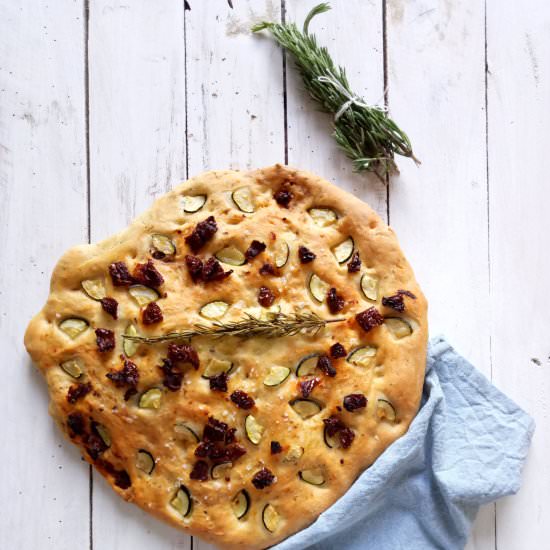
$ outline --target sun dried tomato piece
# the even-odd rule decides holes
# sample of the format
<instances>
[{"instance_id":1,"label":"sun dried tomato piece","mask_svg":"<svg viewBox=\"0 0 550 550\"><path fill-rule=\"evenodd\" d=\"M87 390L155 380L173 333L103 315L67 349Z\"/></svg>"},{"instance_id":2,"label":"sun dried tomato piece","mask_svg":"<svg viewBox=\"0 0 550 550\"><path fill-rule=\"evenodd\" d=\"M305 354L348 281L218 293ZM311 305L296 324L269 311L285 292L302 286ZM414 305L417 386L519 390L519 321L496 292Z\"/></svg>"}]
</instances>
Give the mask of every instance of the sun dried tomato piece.
<instances>
[{"instance_id":1,"label":"sun dried tomato piece","mask_svg":"<svg viewBox=\"0 0 550 550\"><path fill-rule=\"evenodd\" d=\"M198 252L213 236L216 232L218 228L214 216L210 216L196 225L192 233L185 238L185 241L194 253Z\"/></svg>"},{"instance_id":2,"label":"sun dried tomato piece","mask_svg":"<svg viewBox=\"0 0 550 550\"><path fill-rule=\"evenodd\" d=\"M304 246L299 246L298 252L299 258L301 263L304 264L312 262L316 257L316 255L306 247Z\"/></svg>"},{"instance_id":3,"label":"sun dried tomato piece","mask_svg":"<svg viewBox=\"0 0 550 550\"><path fill-rule=\"evenodd\" d=\"M145 286L155 288L161 286L164 282L163 278L156 268L152 260L148 260L146 264L137 264L134 269L133 276L134 280L139 283Z\"/></svg>"},{"instance_id":4,"label":"sun dried tomato piece","mask_svg":"<svg viewBox=\"0 0 550 550\"><path fill-rule=\"evenodd\" d=\"M171 361L175 363L180 362L184 364L187 363L191 364L196 371L199 367L200 363L199 357L197 352L192 345L186 344L170 344L168 347L168 357Z\"/></svg>"},{"instance_id":5,"label":"sun dried tomato piece","mask_svg":"<svg viewBox=\"0 0 550 550\"><path fill-rule=\"evenodd\" d=\"M95 433L91 433L86 436L85 440L85 444L86 450L92 459L96 460L100 454L104 452L108 448L101 437Z\"/></svg>"},{"instance_id":6,"label":"sun dried tomato piece","mask_svg":"<svg viewBox=\"0 0 550 550\"><path fill-rule=\"evenodd\" d=\"M345 302L342 296L338 295L336 288L332 287L329 290L327 294L327 303L329 307L330 312L333 314L337 313L343 309L345 305Z\"/></svg>"},{"instance_id":7,"label":"sun dried tomato piece","mask_svg":"<svg viewBox=\"0 0 550 550\"><path fill-rule=\"evenodd\" d=\"M68 414L67 421L67 425L70 431L70 436L73 437L76 435L83 435L85 431L85 420L82 414L78 412Z\"/></svg>"},{"instance_id":8,"label":"sun dried tomato piece","mask_svg":"<svg viewBox=\"0 0 550 550\"><path fill-rule=\"evenodd\" d=\"M124 401L128 401L130 398L138 393L136 388L132 387L133 388L129 388L124 394Z\"/></svg>"},{"instance_id":9,"label":"sun dried tomato piece","mask_svg":"<svg viewBox=\"0 0 550 550\"><path fill-rule=\"evenodd\" d=\"M122 489L128 489L131 485L131 478L126 470L117 470L114 476L114 481L115 485Z\"/></svg>"},{"instance_id":10,"label":"sun dried tomato piece","mask_svg":"<svg viewBox=\"0 0 550 550\"><path fill-rule=\"evenodd\" d=\"M85 383L77 383L70 386L67 395L67 401L72 404L86 396L92 389L92 386L90 382Z\"/></svg>"},{"instance_id":11,"label":"sun dried tomato piece","mask_svg":"<svg viewBox=\"0 0 550 550\"><path fill-rule=\"evenodd\" d=\"M415 295L409 291L405 290L398 290L396 294L392 296L382 298L382 305L393 309L399 312L403 312L405 309L405 305L403 295L413 299L417 299Z\"/></svg>"},{"instance_id":12,"label":"sun dried tomato piece","mask_svg":"<svg viewBox=\"0 0 550 550\"><path fill-rule=\"evenodd\" d=\"M335 377L337 372L333 366L330 358L326 355L320 355L317 363L317 367L326 375L330 377Z\"/></svg>"},{"instance_id":13,"label":"sun dried tomato piece","mask_svg":"<svg viewBox=\"0 0 550 550\"><path fill-rule=\"evenodd\" d=\"M210 453L214 446L214 444L210 442L201 442L196 448L194 452L195 456L203 458L207 457Z\"/></svg>"},{"instance_id":14,"label":"sun dried tomato piece","mask_svg":"<svg viewBox=\"0 0 550 550\"><path fill-rule=\"evenodd\" d=\"M111 297L105 297L100 300L101 305L103 310L110 315L115 319L118 319L117 314L118 304L117 300Z\"/></svg>"},{"instance_id":15,"label":"sun dried tomato piece","mask_svg":"<svg viewBox=\"0 0 550 550\"><path fill-rule=\"evenodd\" d=\"M361 266L361 262L360 257L358 252L355 252L352 256L350 260L347 265L348 273L352 273L360 271Z\"/></svg>"},{"instance_id":16,"label":"sun dried tomato piece","mask_svg":"<svg viewBox=\"0 0 550 550\"><path fill-rule=\"evenodd\" d=\"M279 275L279 271L278 270L273 264L269 263L264 263L260 269L259 271L260 275L271 275L275 276Z\"/></svg>"},{"instance_id":17,"label":"sun dried tomato piece","mask_svg":"<svg viewBox=\"0 0 550 550\"><path fill-rule=\"evenodd\" d=\"M219 262L219 261L212 257L205 262L202 268L201 280L205 282L219 281L224 279L230 276L234 272L231 270L224 272L223 268Z\"/></svg>"},{"instance_id":18,"label":"sun dried tomato piece","mask_svg":"<svg viewBox=\"0 0 550 550\"><path fill-rule=\"evenodd\" d=\"M332 358L341 358L346 356L347 354L346 350L343 345L339 343L334 343L330 348L330 354Z\"/></svg>"},{"instance_id":19,"label":"sun dried tomato piece","mask_svg":"<svg viewBox=\"0 0 550 550\"><path fill-rule=\"evenodd\" d=\"M136 387L139 381L139 372L137 366L131 361L127 359L122 355L120 357L123 362L123 366L121 370L107 373L106 376L108 378L119 388L126 386L132 387Z\"/></svg>"},{"instance_id":20,"label":"sun dried tomato piece","mask_svg":"<svg viewBox=\"0 0 550 550\"><path fill-rule=\"evenodd\" d=\"M161 309L156 302L149 302L145 308L142 313L142 320L143 324L148 325L154 324L163 321L163 315Z\"/></svg>"},{"instance_id":21,"label":"sun dried tomato piece","mask_svg":"<svg viewBox=\"0 0 550 550\"><path fill-rule=\"evenodd\" d=\"M357 322L362 329L366 332L368 332L372 329L383 324L384 322L384 318L378 311L376 307L372 306L366 310L357 314L355 317Z\"/></svg>"},{"instance_id":22,"label":"sun dried tomato piece","mask_svg":"<svg viewBox=\"0 0 550 550\"><path fill-rule=\"evenodd\" d=\"M202 260L198 257L190 255L185 255L185 262L189 273L193 282L200 281L202 278L203 264Z\"/></svg>"},{"instance_id":23,"label":"sun dried tomato piece","mask_svg":"<svg viewBox=\"0 0 550 550\"><path fill-rule=\"evenodd\" d=\"M225 435L229 428L227 424L218 420L213 417L209 417L207 423L204 428L203 433L203 441L211 441L209 442L224 441L225 439Z\"/></svg>"},{"instance_id":24,"label":"sun dried tomato piece","mask_svg":"<svg viewBox=\"0 0 550 550\"><path fill-rule=\"evenodd\" d=\"M278 191L275 192L273 196L278 205L285 208L288 208L291 201L293 197L293 194L290 190L287 182L285 182Z\"/></svg>"},{"instance_id":25,"label":"sun dried tomato piece","mask_svg":"<svg viewBox=\"0 0 550 550\"><path fill-rule=\"evenodd\" d=\"M121 261L115 262L109 265L109 271L113 285L116 286L128 286L134 283L134 281L125 263Z\"/></svg>"},{"instance_id":26,"label":"sun dried tomato piece","mask_svg":"<svg viewBox=\"0 0 550 550\"><path fill-rule=\"evenodd\" d=\"M275 296L273 292L268 288L264 286L259 288L258 299L259 304L263 307L269 307L273 304L275 300Z\"/></svg>"},{"instance_id":27,"label":"sun dried tomato piece","mask_svg":"<svg viewBox=\"0 0 550 550\"><path fill-rule=\"evenodd\" d=\"M114 332L108 329L99 328L95 330L97 347L100 352L106 352L115 349L115 336Z\"/></svg>"},{"instance_id":28,"label":"sun dried tomato piece","mask_svg":"<svg viewBox=\"0 0 550 550\"><path fill-rule=\"evenodd\" d=\"M312 378L302 381L300 381L298 385L300 393L305 398L309 397L315 387L320 384L321 381L320 378L314 377L316 378Z\"/></svg>"},{"instance_id":29,"label":"sun dried tomato piece","mask_svg":"<svg viewBox=\"0 0 550 550\"><path fill-rule=\"evenodd\" d=\"M257 240L253 240L248 248L245 253L246 260L251 260L257 256L261 253L266 250L266 244Z\"/></svg>"},{"instance_id":30,"label":"sun dried tomato piece","mask_svg":"<svg viewBox=\"0 0 550 550\"><path fill-rule=\"evenodd\" d=\"M407 296L412 299L416 299L416 296L410 291L401 289L397 291L397 294L405 296Z\"/></svg>"},{"instance_id":31,"label":"sun dried tomato piece","mask_svg":"<svg viewBox=\"0 0 550 550\"><path fill-rule=\"evenodd\" d=\"M272 455L281 453L282 452L282 448L281 444L277 441L271 441L270 446L270 451Z\"/></svg>"},{"instance_id":32,"label":"sun dried tomato piece","mask_svg":"<svg viewBox=\"0 0 550 550\"><path fill-rule=\"evenodd\" d=\"M271 485L277 481L276 476L268 469L264 467L255 474L252 479L252 483L256 489L261 490Z\"/></svg>"},{"instance_id":33,"label":"sun dried tomato piece","mask_svg":"<svg viewBox=\"0 0 550 550\"><path fill-rule=\"evenodd\" d=\"M364 394L358 393L356 394L350 394L344 397L343 404L344 407L347 411L352 412L356 410L361 408L365 408L367 404L367 400Z\"/></svg>"},{"instance_id":34,"label":"sun dried tomato piece","mask_svg":"<svg viewBox=\"0 0 550 550\"><path fill-rule=\"evenodd\" d=\"M168 359L163 359L163 364L158 367L163 372L163 385L171 391L178 391L181 387L182 382L183 378L183 372L175 365Z\"/></svg>"},{"instance_id":35,"label":"sun dried tomato piece","mask_svg":"<svg viewBox=\"0 0 550 550\"><path fill-rule=\"evenodd\" d=\"M226 445L227 445L234 442L235 438L236 428L230 428L226 431L224 441Z\"/></svg>"},{"instance_id":36,"label":"sun dried tomato piece","mask_svg":"<svg viewBox=\"0 0 550 550\"><path fill-rule=\"evenodd\" d=\"M200 460L195 463L193 468L190 474L190 479L201 481L206 481L208 478L208 472L209 468L207 462Z\"/></svg>"},{"instance_id":37,"label":"sun dried tomato piece","mask_svg":"<svg viewBox=\"0 0 550 550\"><path fill-rule=\"evenodd\" d=\"M331 415L331 416L322 420L325 425L327 435L331 437L346 427L344 423L339 417L335 415Z\"/></svg>"},{"instance_id":38,"label":"sun dried tomato piece","mask_svg":"<svg viewBox=\"0 0 550 550\"><path fill-rule=\"evenodd\" d=\"M351 445L355 437L355 433L350 428L346 427L338 433L338 436L341 444L343 448L349 448Z\"/></svg>"},{"instance_id":39,"label":"sun dried tomato piece","mask_svg":"<svg viewBox=\"0 0 550 550\"><path fill-rule=\"evenodd\" d=\"M245 392L241 390L235 390L230 397L231 401L240 408L245 410L250 409L255 405L254 399Z\"/></svg>"},{"instance_id":40,"label":"sun dried tomato piece","mask_svg":"<svg viewBox=\"0 0 550 550\"><path fill-rule=\"evenodd\" d=\"M224 454L223 461L229 461L234 462L242 456L247 452L245 448L241 445L236 443L234 443L227 446L224 450Z\"/></svg>"},{"instance_id":41,"label":"sun dried tomato piece","mask_svg":"<svg viewBox=\"0 0 550 550\"><path fill-rule=\"evenodd\" d=\"M228 388L227 384L228 378L227 373L220 373L219 375L211 378L209 380L210 389L213 391L227 392Z\"/></svg>"}]
</instances>

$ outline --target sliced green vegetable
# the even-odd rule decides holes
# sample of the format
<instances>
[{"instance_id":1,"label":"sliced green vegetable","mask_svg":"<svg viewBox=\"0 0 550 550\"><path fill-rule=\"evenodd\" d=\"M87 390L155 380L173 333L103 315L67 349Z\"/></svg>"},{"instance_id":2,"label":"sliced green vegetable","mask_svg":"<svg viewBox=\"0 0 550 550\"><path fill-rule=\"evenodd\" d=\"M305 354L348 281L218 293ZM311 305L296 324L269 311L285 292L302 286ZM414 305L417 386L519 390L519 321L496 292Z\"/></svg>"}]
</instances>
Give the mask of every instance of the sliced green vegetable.
<instances>
[{"instance_id":1,"label":"sliced green vegetable","mask_svg":"<svg viewBox=\"0 0 550 550\"><path fill-rule=\"evenodd\" d=\"M170 502L170 504L181 516L186 517L191 514L192 508L192 501L190 493L188 489L182 484Z\"/></svg>"},{"instance_id":2,"label":"sliced green vegetable","mask_svg":"<svg viewBox=\"0 0 550 550\"><path fill-rule=\"evenodd\" d=\"M233 201L239 210L246 213L253 213L255 210L255 205L253 199L252 193L250 187L246 186L235 189L232 193L232 197Z\"/></svg>"},{"instance_id":3,"label":"sliced green vegetable","mask_svg":"<svg viewBox=\"0 0 550 550\"><path fill-rule=\"evenodd\" d=\"M376 301L378 298L378 288L379 282L377 278L367 273L364 273L361 278L360 282L360 286L363 293L366 298L371 301Z\"/></svg>"},{"instance_id":4,"label":"sliced green vegetable","mask_svg":"<svg viewBox=\"0 0 550 550\"><path fill-rule=\"evenodd\" d=\"M100 300L106 297L106 291L104 281L101 277L97 279L93 279L85 280L81 281L81 285L83 290L87 296L94 300Z\"/></svg>"},{"instance_id":5,"label":"sliced green vegetable","mask_svg":"<svg viewBox=\"0 0 550 550\"><path fill-rule=\"evenodd\" d=\"M145 285L133 285L129 287L128 291L137 304L141 307L146 305L151 302L158 300L160 297L159 293L155 290L149 287L143 286Z\"/></svg>"},{"instance_id":6,"label":"sliced green vegetable","mask_svg":"<svg viewBox=\"0 0 550 550\"><path fill-rule=\"evenodd\" d=\"M315 371L319 357L320 353L313 353L301 358L298 363L296 367L296 376L299 377L312 375Z\"/></svg>"},{"instance_id":7,"label":"sliced green vegetable","mask_svg":"<svg viewBox=\"0 0 550 550\"><path fill-rule=\"evenodd\" d=\"M200 443L200 439L196 432L187 424L183 422L179 422L174 425L174 432L176 433L178 440L182 442L187 445L192 445Z\"/></svg>"},{"instance_id":8,"label":"sliced green vegetable","mask_svg":"<svg viewBox=\"0 0 550 550\"><path fill-rule=\"evenodd\" d=\"M266 504L262 512L262 517L263 523L265 527L268 531L272 533L276 531L279 525L281 520L280 516L274 507L270 504Z\"/></svg>"},{"instance_id":9,"label":"sliced green vegetable","mask_svg":"<svg viewBox=\"0 0 550 550\"><path fill-rule=\"evenodd\" d=\"M218 251L215 255L216 259L223 263L235 266L240 266L246 264L246 259L244 254L240 250L233 246L228 246Z\"/></svg>"},{"instance_id":10,"label":"sliced green vegetable","mask_svg":"<svg viewBox=\"0 0 550 550\"><path fill-rule=\"evenodd\" d=\"M411 335L413 331L411 324L405 320L401 318L395 317L385 317L385 325L392 335L399 339L406 337Z\"/></svg>"},{"instance_id":11,"label":"sliced green vegetable","mask_svg":"<svg viewBox=\"0 0 550 550\"><path fill-rule=\"evenodd\" d=\"M174 243L168 236L160 234L154 234L151 236L152 246L155 251L159 252L168 257L176 255L176 247Z\"/></svg>"},{"instance_id":12,"label":"sliced green vegetable","mask_svg":"<svg viewBox=\"0 0 550 550\"><path fill-rule=\"evenodd\" d=\"M322 486L325 482L325 478L324 473L322 469L316 468L318 469L303 470L299 472L299 478L308 483L317 486Z\"/></svg>"},{"instance_id":13,"label":"sliced green vegetable","mask_svg":"<svg viewBox=\"0 0 550 550\"><path fill-rule=\"evenodd\" d=\"M265 428L260 424L259 424L253 415L247 415L245 422L245 431L248 438L253 444L258 445L262 438Z\"/></svg>"},{"instance_id":14,"label":"sliced green vegetable","mask_svg":"<svg viewBox=\"0 0 550 550\"><path fill-rule=\"evenodd\" d=\"M189 213L193 213L198 211L202 209L207 199L207 195L197 195L193 196L183 196L183 208L184 212Z\"/></svg>"},{"instance_id":15,"label":"sliced green vegetable","mask_svg":"<svg viewBox=\"0 0 550 550\"><path fill-rule=\"evenodd\" d=\"M69 338L74 339L82 333L89 327L89 323L85 320L80 318L68 318L64 320L59 324L60 330L64 332Z\"/></svg>"},{"instance_id":16,"label":"sliced green vegetable","mask_svg":"<svg viewBox=\"0 0 550 550\"><path fill-rule=\"evenodd\" d=\"M314 272L310 277L308 283L308 287L311 295L313 299L319 303L323 303L326 299L329 288L329 284L324 281L317 275Z\"/></svg>"},{"instance_id":17,"label":"sliced green vegetable","mask_svg":"<svg viewBox=\"0 0 550 550\"><path fill-rule=\"evenodd\" d=\"M230 471L233 466L232 462L223 462L218 464L213 465L210 471L211 477L213 480L219 479L223 479L229 477Z\"/></svg>"},{"instance_id":18,"label":"sliced green vegetable","mask_svg":"<svg viewBox=\"0 0 550 550\"><path fill-rule=\"evenodd\" d=\"M250 499L249 495L247 491L243 489L235 495L231 501L231 506L234 513L237 519L242 519L247 513L250 507Z\"/></svg>"},{"instance_id":19,"label":"sliced green vegetable","mask_svg":"<svg viewBox=\"0 0 550 550\"><path fill-rule=\"evenodd\" d=\"M123 351L125 355L129 358L133 356L136 352L139 346L139 342L127 339L123 339ZM130 323L126 328L124 334L132 336L137 336L138 332L134 324Z\"/></svg>"},{"instance_id":20,"label":"sliced green vegetable","mask_svg":"<svg viewBox=\"0 0 550 550\"><path fill-rule=\"evenodd\" d=\"M83 373L83 361L79 358L70 358L60 364L61 369L66 373L72 377L76 379L80 378Z\"/></svg>"},{"instance_id":21,"label":"sliced green vegetable","mask_svg":"<svg viewBox=\"0 0 550 550\"><path fill-rule=\"evenodd\" d=\"M373 359L377 353L377 348L373 346L367 346L361 346L351 351L347 357L347 361L351 364L362 367L368 367L372 365Z\"/></svg>"},{"instance_id":22,"label":"sliced green vegetable","mask_svg":"<svg viewBox=\"0 0 550 550\"><path fill-rule=\"evenodd\" d=\"M162 391L158 388L152 388L141 394L138 404L140 408L151 409L159 409L161 404L162 396Z\"/></svg>"},{"instance_id":23,"label":"sliced green vegetable","mask_svg":"<svg viewBox=\"0 0 550 550\"><path fill-rule=\"evenodd\" d=\"M231 361L216 359L218 358L212 358L207 365L202 375L203 378L209 379L218 376L223 373L227 374L231 371L233 367L233 363Z\"/></svg>"},{"instance_id":24,"label":"sliced green vegetable","mask_svg":"<svg viewBox=\"0 0 550 550\"><path fill-rule=\"evenodd\" d=\"M279 241L276 246L273 253L275 266L278 268L281 268L285 266L288 260L290 253L290 249L289 244L285 241Z\"/></svg>"},{"instance_id":25,"label":"sliced green vegetable","mask_svg":"<svg viewBox=\"0 0 550 550\"><path fill-rule=\"evenodd\" d=\"M336 448L340 447L340 442L336 435L332 436L329 436L327 432L327 427L325 427L324 430L323 435L325 444L330 448Z\"/></svg>"},{"instance_id":26,"label":"sliced green vegetable","mask_svg":"<svg viewBox=\"0 0 550 550\"><path fill-rule=\"evenodd\" d=\"M319 402L309 399L298 398L293 400L289 403L293 410L303 419L307 419L317 414L321 411L323 407Z\"/></svg>"},{"instance_id":27,"label":"sliced green vegetable","mask_svg":"<svg viewBox=\"0 0 550 550\"><path fill-rule=\"evenodd\" d=\"M108 448L111 447L111 443L112 443L110 435L107 429L104 425L100 424L95 424L95 429L98 435L99 435L103 442Z\"/></svg>"},{"instance_id":28,"label":"sliced green vegetable","mask_svg":"<svg viewBox=\"0 0 550 550\"><path fill-rule=\"evenodd\" d=\"M222 318L226 313L229 308L229 304L223 301L213 301L203 305L200 309L199 314L205 318L212 320L216 320Z\"/></svg>"},{"instance_id":29,"label":"sliced green vegetable","mask_svg":"<svg viewBox=\"0 0 550 550\"><path fill-rule=\"evenodd\" d=\"M329 208L312 208L308 211L313 220L317 225L322 227L326 227L333 224L337 221L338 217L335 211Z\"/></svg>"},{"instance_id":30,"label":"sliced green vegetable","mask_svg":"<svg viewBox=\"0 0 550 550\"><path fill-rule=\"evenodd\" d=\"M288 367L280 366L272 366L269 370L267 375L264 379L264 385L271 387L280 385L287 379L291 372Z\"/></svg>"},{"instance_id":31,"label":"sliced green vegetable","mask_svg":"<svg viewBox=\"0 0 550 550\"><path fill-rule=\"evenodd\" d=\"M147 474L151 475L155 467L155 461L153 455L144 449L140 449L137 453L136 457L136 461L135 463L137 468Z\"/></svg>"},{"instance_id":32,"label":"sliced green vegetable","mask_svg":"<svg viewBox=\"0 0 550 550\"><path fill-rule=\"evenodd\" d=\"M387 400L381 398L377 400L377 407L376 412L379 419L386 420L389 422L395 422L397 417L395 409L391 403Z\"/></svg>"},{"instance_id":33,"label":"sliced green vegetable","mask_svg":"<svg viewBox=\"0 0 550 550\"><path fill-rule=\"evenodd\" d=\"M354 242L352 237L350 237L338 245L333 248L332 251L337 261L341 264L346 262L350 259L353 254L354 248Z\"/></svg>"}]
</instances>

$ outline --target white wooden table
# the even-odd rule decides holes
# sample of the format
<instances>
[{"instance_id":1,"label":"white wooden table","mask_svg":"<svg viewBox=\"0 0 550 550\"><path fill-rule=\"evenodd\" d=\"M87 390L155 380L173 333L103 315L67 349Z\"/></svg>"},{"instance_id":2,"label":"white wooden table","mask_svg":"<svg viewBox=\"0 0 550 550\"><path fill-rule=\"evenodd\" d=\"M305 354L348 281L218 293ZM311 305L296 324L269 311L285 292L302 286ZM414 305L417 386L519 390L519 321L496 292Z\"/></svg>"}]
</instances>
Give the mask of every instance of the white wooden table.
<instances>
[{"instance_id":1,"label":"white wooden table","mask_svg":"<svg viewBox=\"0 0 550 550\"><path fill-rule=\"evenodd\" d=\"M535 418L538 424L519 494L482 509L468 547L475 550L541 548L550 543L550 432L547 428L550 411L550 216L548 211L550 159L550 7L546 1L483 0L332 0L333 11L315 20L312 27L337 60L347 66L352 83L369 101L380 102L386 86L392 115L409 134L422 166L400 158L401 176L392 178L388 189L373 179L356 176L329 136L329 119L317 112L301 91L297 77L272 41L246 32L253 20L303 19L313 0L233 0L233 10L225 0L189 0L191 11L185 10L183 0L0 0L0 333L2 341L2 441L0 547L22 550L106 549L131 550L211 548L155 521L121 500L79 458L79 453L64 441L47 414L47 394L21 343L25 326L47 297L49 275L60 254L72 244L99 240L120 229L175 183L204 170L228 167L246 169L283 161L313 170L372 204L394 227L430 301L431 334L444 333L458 349Z\"/></svg>"}]
</instances>

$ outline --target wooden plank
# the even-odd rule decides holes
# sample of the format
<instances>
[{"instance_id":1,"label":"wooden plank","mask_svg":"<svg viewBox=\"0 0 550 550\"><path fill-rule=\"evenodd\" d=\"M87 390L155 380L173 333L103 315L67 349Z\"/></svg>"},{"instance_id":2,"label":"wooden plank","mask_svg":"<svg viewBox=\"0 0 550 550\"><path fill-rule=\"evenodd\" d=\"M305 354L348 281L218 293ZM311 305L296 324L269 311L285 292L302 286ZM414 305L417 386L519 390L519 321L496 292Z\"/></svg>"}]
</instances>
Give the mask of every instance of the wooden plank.
<instances>
[{"instance_id":1,"label":"wooden plank","mask_svg":"<svg viewBox=\"0 0 550 550\"><path fill-rule=\"evenodd\" d=\"M0 306L0 331L3 354L2 372L6 383L2 430L5 449L0 483L4 502L3 511L2 547L28 549L88 548L89 534L89 468L80 461L78 450L65 440L47 413L48 397L43 379L34 368L22 345L23 334L29 320L42 306L47 298L49 276L57 260L68 246L87 241L87 199L84 94L84 31L82 2L14 2L2 0L0 4L0 218L1 222L0 257L0 279L2 283Z\"/></svg>"},{"instance_id":2,"label":"wooden plank","mask_svg":"<svg viewBox=\"0 0 550 550\"><path fill-rule=\"evenodd\" d=\"M550 14L548 3L538 0L530 3L528 9L512 1L498 2L490 0L487 4L488 53L488 97L491 291L493 370L495 383L529 412L535 419L537 426L519 494L498 503L496 531L499 550L545 546L550 538L550 525L547 518L550 512L550 473L547 467L550 445L548 397L550 393L550 343L548 338L550 297L543 287L550 277L550 220L547 211L550 158L547 152L547 135L550 124Z\"/></svg>"},{"instance_id":3,"label":"wooden plank","mask_svg":"<svg viewBox=\"0 0 550 550\"><path fill-rule=\"evenodd\" d=\"M288 57L287 80L288 158L290 164L316 173L369 203L386 220L387 200L386 186L372 175L360 175L353 172L351 163L337 147L331 135L332 127L330 115L319 113L317 107L305 93L299 76L293 67L293 59ZM376 0L338 0L331 2L332 10L315 18L311 24L309 31L317 35L320 44L327 47L336 63L344 66L354 91L365 98L369 103L383 105L384 80L383 65L383 32L382 3ZM296 21L300 27L309 10L319 2L315 0L286 0L287 21Z\"/></svg>"},{"instance_id":4,"label":"wooden plank","mask_svg":"<svg viewBox=\"0 0 550 550\"><path fill-rule=\"evenodd\" d=\"M398 159L402 175L392 179L390 186L390 220L429 300L430 334L444 333L453 345L486 374L490 376L489 288L485 108L485 48L483 3L460 3L443 0L387 1L387 41L389 102L391 114L409 135L422 165L418 168L410 160ZM480 512L469 547L477 550L494 548L494 506L488 506Z\"/></svg>"},{"instance_id":5,"label":"wooden plank","mask_svg":"<svg viewBox=\"0 0 550 550\"><path fill-rule=\"evenodd\" d=\"M92 240L97 240L123 228L139 213L147 208L156 196L163 193L185 177L185 54L183 2L137 0L126 4L113 0L97 0L90 3L89 38L91 218ZM133 506L122 501L99 475L94 475L93 502L93 543L95 548L112 548L133 550L157 548L190 548L190 537L162 523Z\"/></svg>"},{"instance_id":6,"label":"wooden plank","mask_svg":"<svg viewBox=\"0 0 550 550\"><path fill-rule=\"evenodd\" d=\"M284 161L284 135L282 55L272 42L250 34L249 29L253 22L265 19L278 20L280 16L279 3L271 0L249 0L236 2L232 11L225 2L191 2L191 10L186 13L189 175L195 175L204 170L229 168L246 170ZM194 537L194 550L213 550L214 546Z\"/></svg>"}]
</instances>

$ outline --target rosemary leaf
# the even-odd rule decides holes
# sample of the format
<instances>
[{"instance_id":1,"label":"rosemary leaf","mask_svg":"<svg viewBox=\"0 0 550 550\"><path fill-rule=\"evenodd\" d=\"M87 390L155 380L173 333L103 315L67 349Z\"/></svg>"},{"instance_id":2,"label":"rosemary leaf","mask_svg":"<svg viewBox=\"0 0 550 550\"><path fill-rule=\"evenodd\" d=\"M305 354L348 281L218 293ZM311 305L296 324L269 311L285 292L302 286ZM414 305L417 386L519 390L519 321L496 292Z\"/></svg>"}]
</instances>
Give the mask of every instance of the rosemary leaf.
<instances>
[{"instance_id":1,"label":"rosemary leaf","mask_svg":"<svg viewBox=\"0 0 550 550\"><path fill-rule=\"evenodd\" d=\"M189 329L158 336L149 337L134 335L123 335L124 339L147 344L153 344L174 341L188 340L194 337L202 336L218 338L229 336L235 336L243 339L247 339L255 337L276 338L295 335L301 332L306 333L316 333L330 323L344 322L345 318L331 319L323 319L313 312L295 313L288 314L278 313L272 315L267 319L261 319L247 314L240 320L226 323L215 322L210 325L197 324Z\"/></svg>"},{"instance_id":2,"label":"rosemary leaf","mask_svg":"<svg viewBox=\"0 0 550 550\"><path fill-rule=\"evenodd\" d=\"M318 45L315 35L309 33L309 24L315 16L331 9L329 3L321 3L313 8L306 17L302 32L298 29L295 23L282 24L269 22L262 22L252 27L253 33L268 29L275 40L286 50L292 54L306 90L325 112L335 114L333 135L338 145L352 161L355 171L362 172L366 171L373 172L384 182L387 174L398 171L394 158L396 154L411 158L416 162L408 137L388 115L385 109L375 106L370 106L351 90L344 68L335 65L327 49Z\"/></svg>"}]
</instances>

